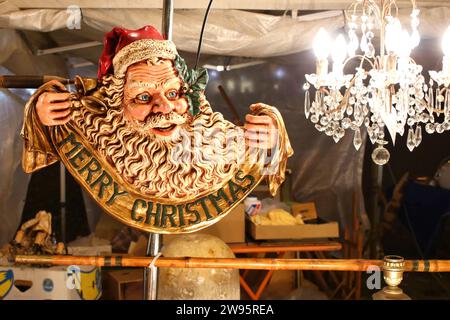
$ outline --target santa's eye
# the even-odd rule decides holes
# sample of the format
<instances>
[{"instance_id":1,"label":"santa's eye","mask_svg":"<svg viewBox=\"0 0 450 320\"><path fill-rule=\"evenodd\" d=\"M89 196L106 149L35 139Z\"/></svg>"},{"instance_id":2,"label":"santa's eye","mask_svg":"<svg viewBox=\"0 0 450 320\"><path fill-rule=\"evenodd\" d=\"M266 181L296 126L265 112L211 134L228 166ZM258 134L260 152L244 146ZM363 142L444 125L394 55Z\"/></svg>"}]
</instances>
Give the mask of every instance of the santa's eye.
<instances>
[{"instance_id":1,"label":"santa's eye","mask_svg":"<svg viewBox=\"0 0 450 320\"><path fill-rule=\"evenodd\" d=\"M138 103L149 103L151 100L151 95L147 93L144 93L137 95L135 99Z\"/></svg>"},{"instance_id":2,"label":"santa's eye","mask_svg":"<svg viewBox=\"0 0 450 320\"><path fill-rule=\"evenodd\" d=\"M166 95L168 99L177 99L178 97L178 91L176 90L172 90L168 91Z\"/></svg>"}]
</instances>

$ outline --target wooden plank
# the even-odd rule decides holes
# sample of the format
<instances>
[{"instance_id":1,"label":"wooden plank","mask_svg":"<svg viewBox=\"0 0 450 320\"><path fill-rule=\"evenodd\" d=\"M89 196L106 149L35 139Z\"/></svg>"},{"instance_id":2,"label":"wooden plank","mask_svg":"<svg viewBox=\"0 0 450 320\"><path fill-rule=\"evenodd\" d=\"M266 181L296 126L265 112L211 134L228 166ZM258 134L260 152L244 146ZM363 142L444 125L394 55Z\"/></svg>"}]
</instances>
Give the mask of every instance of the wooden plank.
<instances>
[{"instance_id":1,"label":"wooden plank","mask_svg":"<svg viewBox=\"0 0 450 320\"><path fill-rule=\"evenodd\" d=\"M269 240L292 239L303 239L326 238L339 238L339 227L337 222L331 222L319 224L289 225L285 226L275 225L257 225L250 221L249 220L246 226L248 231L255 240L264 240L271 239Z\"/></svg>"},{"instance_id":2,"label":"wooden plank","mask_svg":"<svg viewBox=\"0 0 450 320\"><path fill-rule=\"evenodd\" d=\"M235 254L265 252L263 253L276 252L287 252L310 251L337 251L342 249L342 245L338 242L325 242L321 243L319 242L317 243L304 243L284 245L270 245L248 244L230 244L229 246Z\"/></svg>"}]
</instances>

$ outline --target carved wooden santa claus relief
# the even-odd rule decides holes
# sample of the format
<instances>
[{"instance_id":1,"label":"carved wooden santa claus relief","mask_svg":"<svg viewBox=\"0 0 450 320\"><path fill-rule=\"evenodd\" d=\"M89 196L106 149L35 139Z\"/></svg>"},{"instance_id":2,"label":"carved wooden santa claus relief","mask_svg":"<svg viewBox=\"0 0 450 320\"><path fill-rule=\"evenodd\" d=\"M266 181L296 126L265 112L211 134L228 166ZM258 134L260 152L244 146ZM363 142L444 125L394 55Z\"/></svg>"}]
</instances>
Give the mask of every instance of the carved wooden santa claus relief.
<instances>
[{"instance_id":1,"label":"carved wooden santa claus relief","mask_svg":"<svg viewBox=\"0 0 450 320\"><path fill-rule=\"evenodd\" d=\"M26 105L24 126L22 132L24 138L23 167L26 172L32 172L60 160L75 178L106 211L124 223L142 230L159 233L178 233L195 231L217 222L253 190L263 178L267 178L272 194L283 181L287 158L293 154L281 116L275 108L264 104L253 104L244 127L237 127L212 110L204 95L208 75L205 69L190 70L177 52L174 43L166 40L150 25L138 30L115 28L105 36L104 49L100 59L98 80L76 78L77 92L70 92L60 83L52 81L38 89Z\"/></svg>"}]
</instances>

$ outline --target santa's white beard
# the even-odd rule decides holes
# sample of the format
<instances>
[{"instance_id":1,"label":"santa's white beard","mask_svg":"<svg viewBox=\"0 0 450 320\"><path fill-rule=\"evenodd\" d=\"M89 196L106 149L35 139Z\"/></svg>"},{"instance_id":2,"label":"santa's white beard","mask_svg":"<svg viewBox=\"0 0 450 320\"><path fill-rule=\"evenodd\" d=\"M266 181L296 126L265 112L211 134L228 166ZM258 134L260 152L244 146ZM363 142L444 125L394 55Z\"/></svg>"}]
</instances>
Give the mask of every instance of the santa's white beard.
<instances>
[{"instance_id":1,"label":"santa's white beard","mask_svg":"<svg viewBox=\"0 0 450 320\"><path fill-rule=\"evenodd\" d=\"M85 137L92 145L117 171L123 178L140 192L150 196L161 198L177 199L199 195L221 185L233 177L238 169L240 157L244 152L245 145L242 131L236 130L236 126L225 120L220 113L204 112L197 116L190 122L179 126L170 137L161 137L150 134L148 130L137 129L123 117L122 110L109 109L106 115L96 115L84 110L73 112L73 119Z\"/></svg>"}]
</instances>

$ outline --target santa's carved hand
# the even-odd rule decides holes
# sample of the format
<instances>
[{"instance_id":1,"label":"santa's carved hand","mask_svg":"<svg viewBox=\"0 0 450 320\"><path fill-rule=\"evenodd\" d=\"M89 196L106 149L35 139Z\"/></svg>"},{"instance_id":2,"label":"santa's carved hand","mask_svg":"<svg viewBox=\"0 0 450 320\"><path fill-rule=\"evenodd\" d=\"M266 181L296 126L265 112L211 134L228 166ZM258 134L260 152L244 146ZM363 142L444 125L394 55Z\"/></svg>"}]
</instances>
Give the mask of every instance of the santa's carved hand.
<instances>
[{"instance_id":1,"label":"santa's carved hand","mask_svg":"<svg viewBox=\"0 0 450 320\"><path fill-rule=\"evenodd\" d=\"M69 92L60 93L52 92L43 92L38 98L36 105L36 111L39 119L42 124L46 126L50 126L61 125L66 124L70 120L71 108L71 101L69 100L72 94ZM48 84L52 84L62 89L62 90L66 90L65 86L57 81L53 80Z\"/></svg>"},{"instance_id":2,"label":"santa's carved hand","mask_svg":"<svg viewBox=\"0 0 450 320\"><path fill-rule=\"evenodd\" d=\"M277 128L275 122L271 117L264 115L253 115L249 114L245 116L246 122L244 126L246 142L249 147L264 149L272 149L276 145L278 137Z\"/></svg>"}]
</instances>

